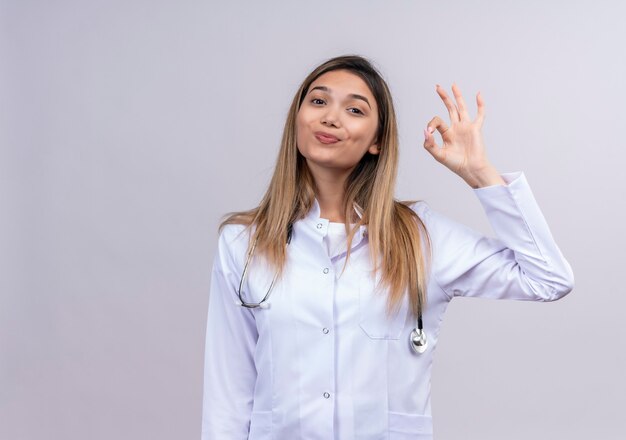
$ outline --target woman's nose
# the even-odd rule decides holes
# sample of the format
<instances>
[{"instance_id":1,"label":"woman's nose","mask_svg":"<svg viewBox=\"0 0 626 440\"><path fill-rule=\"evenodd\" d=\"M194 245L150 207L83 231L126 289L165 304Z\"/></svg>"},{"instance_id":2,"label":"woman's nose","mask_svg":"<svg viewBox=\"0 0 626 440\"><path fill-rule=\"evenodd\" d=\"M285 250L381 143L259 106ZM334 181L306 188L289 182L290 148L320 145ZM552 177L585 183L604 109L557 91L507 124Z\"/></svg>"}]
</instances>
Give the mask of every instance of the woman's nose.
<instances>
[{"instance_id":1,"label":"woman's nose","mask_svg":"<svg viewBox=\"0 0 626 440\"><path fill-rule=\"evenodd\" d=\"M322 116L321 123L324 125L337 126L339 122L338 119L337 110L331 107L331 106L327 106L329 107L326 107L326 111Z\"/></svg>"}]
</instances>

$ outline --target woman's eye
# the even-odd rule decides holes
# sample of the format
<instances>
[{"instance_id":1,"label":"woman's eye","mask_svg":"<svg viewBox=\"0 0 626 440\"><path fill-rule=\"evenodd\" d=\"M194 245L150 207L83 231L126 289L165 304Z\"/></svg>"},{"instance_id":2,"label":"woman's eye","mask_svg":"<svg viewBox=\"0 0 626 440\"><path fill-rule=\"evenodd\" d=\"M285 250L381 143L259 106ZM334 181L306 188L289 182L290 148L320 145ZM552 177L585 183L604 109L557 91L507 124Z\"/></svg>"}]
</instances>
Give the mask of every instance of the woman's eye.
<instances>
[{"instance_id":1,"label":"woman's eye","mask_svg":"<svg viewBox=\"0 0 626 440\"><path fill-rule=\"evenodd\" d=\"M314 104L322 104L325 102L321 99L317 98L314 98L310 101Z\"/></svg>"},{"instance_id":2,"label":"woman's eye","mask_svg":"<svg viewBox=\"0 0 626 440\"><path fill-rule=\"evenodd\" d=\"M359 114L363 114L363 113L360 109L356 108L351 108L349 109L352 113ZM351 111L354 110L354 112Z\"/></svg>"}]
</instances>

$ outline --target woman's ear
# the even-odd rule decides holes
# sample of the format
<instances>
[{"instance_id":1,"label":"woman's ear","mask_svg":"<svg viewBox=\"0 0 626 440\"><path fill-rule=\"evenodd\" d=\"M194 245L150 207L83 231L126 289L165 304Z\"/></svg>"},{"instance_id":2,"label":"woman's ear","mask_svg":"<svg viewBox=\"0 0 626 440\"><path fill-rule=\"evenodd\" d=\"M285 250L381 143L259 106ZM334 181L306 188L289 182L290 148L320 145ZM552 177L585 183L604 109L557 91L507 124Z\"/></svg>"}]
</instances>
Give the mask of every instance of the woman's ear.
<instances>
[{"instance_id":1,"label":"woman's ear","mask_svg":"<svg viewBox=\"0 0 626 440\"><path fill-rule=\"evenodd\" d=\"M370 154L377 155L380 153L380 148L377 144L373 144L369 147L368 151Z\"/></svg>"}]
</instances>

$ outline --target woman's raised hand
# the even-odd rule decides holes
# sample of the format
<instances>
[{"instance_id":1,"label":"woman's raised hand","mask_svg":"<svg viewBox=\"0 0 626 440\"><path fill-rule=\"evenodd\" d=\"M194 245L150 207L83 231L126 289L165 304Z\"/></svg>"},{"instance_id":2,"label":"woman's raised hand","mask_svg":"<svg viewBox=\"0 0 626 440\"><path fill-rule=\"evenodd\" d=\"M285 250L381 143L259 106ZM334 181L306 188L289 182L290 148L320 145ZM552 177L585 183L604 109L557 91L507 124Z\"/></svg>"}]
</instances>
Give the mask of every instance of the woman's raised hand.
<instances>
[{"instance_id":1,"label":"woman's raised hand","mask_svg":"<svg viewBox=\"0 0 626 440\"><path fill-rule=\"evenodd\" d=\"M481 131L484 119L484 104L480 92L476 95L477 109L477 117L472 121L458 86L452 84L452 91L456 100L456 105L448 96L443 88L437 84L436 90L447 108L450 116L451 126L447 125L441 117L435 116L428 124L424 132L425 138L424 147L436 160L444 165L463 179L473 188L502 184L506 184L500 175L487 158ZM435 128L441 134L443 141L443 146L439 147L436 143L433 135Z\"/></svg>"}]
</instances>

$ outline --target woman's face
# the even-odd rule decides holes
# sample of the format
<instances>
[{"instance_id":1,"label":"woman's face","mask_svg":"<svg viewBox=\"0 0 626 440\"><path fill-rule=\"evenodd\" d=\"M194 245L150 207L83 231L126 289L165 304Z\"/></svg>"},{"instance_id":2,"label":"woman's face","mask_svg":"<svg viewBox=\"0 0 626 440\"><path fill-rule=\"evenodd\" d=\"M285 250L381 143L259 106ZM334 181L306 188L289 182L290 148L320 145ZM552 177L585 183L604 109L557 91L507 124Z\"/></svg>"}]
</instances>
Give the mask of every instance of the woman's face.
<instances>
[{"instance_id":1,"label":"woman's face","mask_svg":"<svg viewBox=\"0 0 626 440\"><path fill-rule=\"evenodd\" d=\"M345 70L336 70L322 74L311 84L298 112L296 122L297 148L306 159L309 166L313 171L324 169L332 170L344 173L355 167L366 153L378 154L378 147L374 144L378 126L378 108L374 97L366 83L357 75Z\"/></svg>"}]
</instances>

